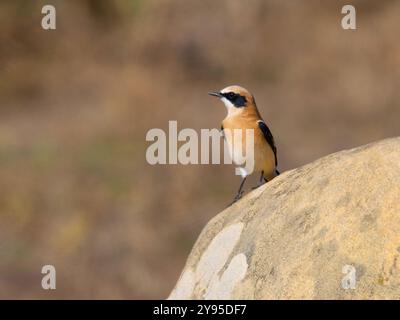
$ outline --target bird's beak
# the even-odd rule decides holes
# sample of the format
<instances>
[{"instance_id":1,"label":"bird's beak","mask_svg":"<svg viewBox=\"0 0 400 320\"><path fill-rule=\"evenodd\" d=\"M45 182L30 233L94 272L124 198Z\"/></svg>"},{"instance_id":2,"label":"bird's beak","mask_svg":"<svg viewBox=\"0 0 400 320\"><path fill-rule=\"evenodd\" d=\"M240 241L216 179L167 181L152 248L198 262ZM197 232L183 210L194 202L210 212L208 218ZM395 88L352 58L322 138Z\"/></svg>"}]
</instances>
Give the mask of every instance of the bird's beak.
<instances>
[{"instance_id":1,"label":"bird's beak","mask_svg":"<svg viewBox=\"0 0 400 320\"><path fill-rule=\"evenodd\" d=\"M222 98L222 94L219 92L209 92L209 95L214 96L220 98Z\"/></svg>"}]
</instances>

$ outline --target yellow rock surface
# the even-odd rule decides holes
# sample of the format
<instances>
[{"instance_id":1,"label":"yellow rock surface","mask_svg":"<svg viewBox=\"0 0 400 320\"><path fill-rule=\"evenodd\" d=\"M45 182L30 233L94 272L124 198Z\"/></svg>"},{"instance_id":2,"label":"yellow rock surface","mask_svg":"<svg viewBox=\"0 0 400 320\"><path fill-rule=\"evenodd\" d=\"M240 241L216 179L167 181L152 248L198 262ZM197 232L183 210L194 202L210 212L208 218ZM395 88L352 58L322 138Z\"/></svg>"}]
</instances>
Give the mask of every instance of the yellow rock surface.
<instances>
[{"instance_id":1,"label":"yellow rock surface","mask_svg":"<svg viewBox=\"0 0 400 320\"><path fill-rule=\"evenodd\" d=\"M365 146L332 154L300 168L286 172L248 195L213 218L204 229L192 250L180 279L169 298L174 299L387 299L400 299L400 138L393 138ZM352 277L350 289L346 284L348 277Z\"/></svg>"}]
</instances>

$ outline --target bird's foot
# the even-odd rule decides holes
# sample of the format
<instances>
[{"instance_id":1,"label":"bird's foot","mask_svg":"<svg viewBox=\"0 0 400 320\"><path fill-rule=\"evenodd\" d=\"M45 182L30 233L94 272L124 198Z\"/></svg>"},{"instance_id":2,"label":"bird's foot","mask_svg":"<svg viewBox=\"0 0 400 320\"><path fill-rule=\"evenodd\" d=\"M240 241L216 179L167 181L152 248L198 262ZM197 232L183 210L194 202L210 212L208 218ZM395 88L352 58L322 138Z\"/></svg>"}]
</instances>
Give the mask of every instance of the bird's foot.
<instances>
[{"instance_id":1,"label":"bird's foot","mask_svg":"<svg viewBox=\"0 0 400 320\"><path fill-rule=\"evenodd\" d=\"M244 194L244 193L243 189L241 192L236 195L234 199L228 206L228 207L232 205L240 199L241 199L243 194Z\"/></svg>"},{"instance_id":2,"label":"bird's foot","mask_svg":"<svg viewBox=\"0 0 400 320\"><path fill-rule=\"evenodd\" d=\"M265 181L261 182L259 184L254 187L252 187L252 190L254 190L258 188L266 183Z\"/></svg>"}]
</instances>

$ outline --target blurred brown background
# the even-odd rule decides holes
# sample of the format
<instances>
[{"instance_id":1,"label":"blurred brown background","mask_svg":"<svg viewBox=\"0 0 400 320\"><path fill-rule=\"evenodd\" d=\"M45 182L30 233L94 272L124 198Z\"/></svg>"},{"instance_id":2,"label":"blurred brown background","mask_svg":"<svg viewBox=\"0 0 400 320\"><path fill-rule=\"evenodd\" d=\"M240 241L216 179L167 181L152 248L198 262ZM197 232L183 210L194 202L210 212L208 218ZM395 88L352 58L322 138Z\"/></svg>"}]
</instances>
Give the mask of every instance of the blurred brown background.
<instances>
[{"instance_id":1,"label":"blurred brown background","mask_svg":"<svg viewBox=\"0 0 400 320\"><path fill-rule=\"evenodd\" d=\"M0 1L0 298L165 298L174 286L190 250L203 226L231 201L240 180L234 173L233 167L220 165L174 166L151 166L145 161L146 132L153 127L168 129L168 120L178 120L178 128L218 128L225 112L223 105L208 96L206 92L234 84L244 85L254 93L260 109L276 138L281 171L297 167L330 153L399 134L400 68L400 50L399 33L400 1L350 1L357 9L357 31L346 31L341 28L341 7L349 1L178 0L52 1ZM41 28L41 9L44 4L54 4L57 11L57 30L48 32ZM52 291L41 290L41 266L51 264L57 268L57 289Z\"/></svg>"}]
</instances>

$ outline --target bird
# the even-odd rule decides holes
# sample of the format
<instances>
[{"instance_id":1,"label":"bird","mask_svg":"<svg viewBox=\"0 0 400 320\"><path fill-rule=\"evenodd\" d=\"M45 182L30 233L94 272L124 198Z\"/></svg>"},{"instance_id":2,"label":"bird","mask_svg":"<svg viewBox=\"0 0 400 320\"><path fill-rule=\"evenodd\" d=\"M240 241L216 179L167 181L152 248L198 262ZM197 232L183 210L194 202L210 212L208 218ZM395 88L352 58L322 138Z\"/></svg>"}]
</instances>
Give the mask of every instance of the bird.
<instances>
[{"instance_id":1,"label":"bird","mask_svg":"<svg viewBox=\"0 0 400 320\"><path fill-rule=\"evenodd\" d=\"M259 172L260 176L259 183L254 189L271 180L280 174L278 168L277 150L273 136L270 130L258 111L254 96L246 89L237 85L232 85L216 92L209 92L209 95L219 98L224 104L227 110L227 116L222 120L221 129L233 162L239 168L242 179L237 193L232 203L238 201L244 193L243 188L246 180L248 176L255 172ZM242 135L242 141L239 142L232 133L234 129L239 129L243 132L247 129L254 129L254 157L253 170L249 172L245 168L243 161L243 157L239 157L237 151L241 152L240 156L243 156L245 146L244 133Z\"/></svg>"}]
</instances>

